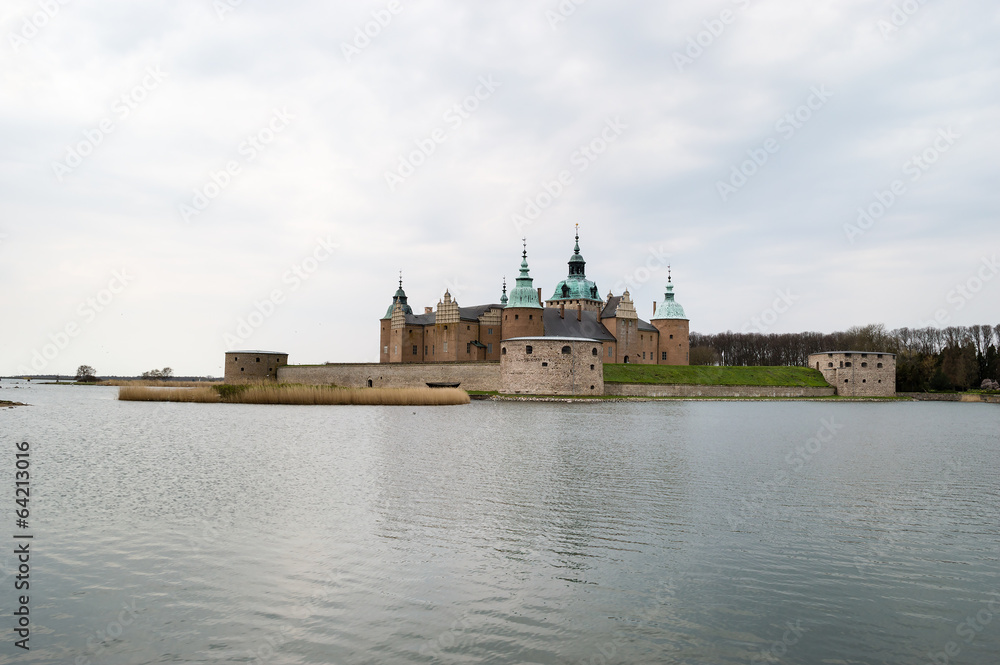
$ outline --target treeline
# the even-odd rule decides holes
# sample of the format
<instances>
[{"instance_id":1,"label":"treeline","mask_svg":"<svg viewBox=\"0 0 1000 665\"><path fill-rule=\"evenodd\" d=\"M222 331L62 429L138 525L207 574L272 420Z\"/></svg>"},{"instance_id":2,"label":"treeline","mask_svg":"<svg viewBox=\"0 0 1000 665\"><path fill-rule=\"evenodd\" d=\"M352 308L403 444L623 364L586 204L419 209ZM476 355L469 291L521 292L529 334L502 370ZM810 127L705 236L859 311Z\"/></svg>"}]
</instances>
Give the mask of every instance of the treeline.
<instances>
[{"instance_id":1,"label":"treeline","mask_svg":"<svg viewBox=\"0 0 1000 665\"><path fill-rule=\"evenodd\" d=\"M832 333L807 332L784 334L769 334L728 332L708 335L691 333L691 365L759 366L807 366L809 354L828 351L888 352L897 354L897 392L965 390L981 387L985 380L1000 380L1000 325L984 325L888 330L880 323Z\"/></svg>"}]
</instances>

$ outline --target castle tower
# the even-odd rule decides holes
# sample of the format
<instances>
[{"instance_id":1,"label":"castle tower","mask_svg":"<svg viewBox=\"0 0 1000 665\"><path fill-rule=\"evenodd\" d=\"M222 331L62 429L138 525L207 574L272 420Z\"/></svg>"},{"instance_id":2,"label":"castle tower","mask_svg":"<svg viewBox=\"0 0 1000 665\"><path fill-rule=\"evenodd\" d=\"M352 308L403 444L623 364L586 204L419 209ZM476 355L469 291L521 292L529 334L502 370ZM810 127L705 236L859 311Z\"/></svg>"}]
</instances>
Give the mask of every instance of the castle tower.
<instances>
[{"instance_id":1,"label":"castle tower","mask_svg":"<svg viewBox=\"0 0 1000 665\"><path fill-rule=\"evenodd\" d=\"M543 310L538 293L533 287L533 281L530 276L525 243L519 277L516 280L516 284L503 311L502 339L521 337L540 336L544 335Z\"/></svg>"},{"instance_id":2,"label":"castle tower","mask_svg":"<svg viewBox=\"0 0 1000 665\"><path fill-rule=\"evenodd\" d=\"M547 307L557 307L564 306L569 309L576 309L580 304L584 311L592 311L600 313L603 308L604 304L599 294L598 288L595 283L586 278L586 262L581 253L579 242L579 230L577 225L574 252L568 262L569 268L567 278L559 283L556 287L553 296L545 302Z\"/></svg>"},{"instance_id":3,"label":"castle tower","mask_svg":"<svg viewBox=\"0 0 1000 665\"><path fill-rule=\"evenodd\" d=\"M405 316L413 314L412 309L407 303L407 297L402 285L402 273L400 273L399 286L385 315L380 321L380 346L379 351L381 363L391 362L394 348L400 343L392 340L393 314L398 306L399 312L396 318L397 324L401 321L405 324ZM399 356L398 347L394 355ZM399 361L398 357L395 361Z\"/></svg>"},{"instance_id":4,"label":"castle tower","mask_svg":"<svg viewBox=\"0 0 1000 665\"><path fill-rule=\"evenodd\" d=\"M690 344L689 339L689 321L686 317L683 307L676 301L673 292L672 277L668 266L668 283L665 294L664 301L657 306L651 322L659 332L657 364L666 365L689 365Z\"/></svg>"}]
</instances>

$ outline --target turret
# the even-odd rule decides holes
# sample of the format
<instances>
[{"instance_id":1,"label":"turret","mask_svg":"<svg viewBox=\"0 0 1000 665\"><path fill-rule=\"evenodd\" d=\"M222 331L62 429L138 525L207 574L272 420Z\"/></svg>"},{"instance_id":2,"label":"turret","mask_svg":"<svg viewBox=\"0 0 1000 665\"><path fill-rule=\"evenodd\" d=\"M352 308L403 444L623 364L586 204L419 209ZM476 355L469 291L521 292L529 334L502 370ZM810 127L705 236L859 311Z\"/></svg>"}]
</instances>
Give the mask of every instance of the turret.
<instances>
[{"instance_id":1,"label":"turret","mask_svg":"<svg viewBox=\"0 0 1000 665\"><path fill-rule=\"evenodd\" d=\"M659 332L657 363L665 365L688 365L690 348L689 341L689 321L686 316L683 307L675 300L671 270L668 265L668 281L663 302L656 306L656 311L651 320L652 324Z\"/></svg>"},{"instance_id":2,"label":"turret","mask_svg":"<svg viewBox=\"0 0 1000 665\"><path fill-rule=\"evenodd\" d=\"M543 310L537 292L533 287L533 281L530 276L525 242L519 276L503 311L502 340L517 337L540 336L544 335Z\"/></svg>"},{"instance_id":3,"label":"turret","mask_svg":"<svg viewBox=\"0 0 1000 665\"><path fill-rule=\"evenodd\" d=\"M568 273L566 279L560 282L556 287L552 297L545 304L550 307L568 306L572 308L581 305L585 311L600 312L604 304L599 294L599 290L595 283L586 278L586 262L581 253L579 241L579 224L577 226L574 251L568 262Z\"/></svg>"}]
</instances>

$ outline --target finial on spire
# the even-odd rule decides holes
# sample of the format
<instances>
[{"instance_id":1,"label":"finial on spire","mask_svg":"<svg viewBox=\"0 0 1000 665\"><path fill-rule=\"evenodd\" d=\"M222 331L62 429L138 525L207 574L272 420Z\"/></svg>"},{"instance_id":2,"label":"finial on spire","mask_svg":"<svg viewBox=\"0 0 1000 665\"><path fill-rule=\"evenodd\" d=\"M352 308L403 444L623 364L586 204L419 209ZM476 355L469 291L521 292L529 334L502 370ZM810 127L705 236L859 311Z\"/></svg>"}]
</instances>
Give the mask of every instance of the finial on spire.
<instances>
[{"instance_id":1,"label":"finial on spire","mask_svg":"<svg viewBox=\"0 0 1000 665\"><path fill-rule=\"evenodd\" d=\"M399 288L402 288L403 279L402 275L402 271L400 269L399 274Z\"/></svg>"},{"instance_id":2,"label":"finial on spire","mask_svg":"<svg viewBox=\"0 0 1000 665\"><path fill-rule=\"evenodd\" d=\"M523 258L526 258L526 237L522 237L523 247Z\"/></svg>"},{"instance_id":3,"label":"finial on spire","mask_svg":"<svg viewBox=\"0 0 1000 665\"><path fill-rule=\"evenodd\" d=\"M668 283L672 283L672 276L671 269L671 265L668 264Z\"/></svg>"}]
</instances>

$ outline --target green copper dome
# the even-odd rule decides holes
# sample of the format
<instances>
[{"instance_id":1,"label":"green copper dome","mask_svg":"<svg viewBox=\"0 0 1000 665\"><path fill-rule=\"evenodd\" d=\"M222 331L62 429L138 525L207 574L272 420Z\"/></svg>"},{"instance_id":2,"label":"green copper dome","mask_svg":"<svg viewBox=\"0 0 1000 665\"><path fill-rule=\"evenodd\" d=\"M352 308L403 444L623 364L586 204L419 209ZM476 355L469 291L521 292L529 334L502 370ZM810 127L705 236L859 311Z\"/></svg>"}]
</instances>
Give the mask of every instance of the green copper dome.
<instances>
[{"instance_id":1,"label":"green copper dome","mask_svg":"<svg viewBox=\"0 0 1000 665\"><path fill-rule=\"evenodd\" d=\"M407 297L402 285L402 278L400 277L399 287L394 295L392 303L389 307L383 320L390 319L392 318L392 313L397 302L402 304L404 313L407 314L412 315L412 308L407 303Z\"/></svg>"},{"instance_id":2,"label":"green copper dome","mask_svg":"<svg viewBox=\"0 0 1000 665\"><path fill-rule=\"evenodd\" d=\"M516 285L511 292L507 305L508 308L535 308L542 309L542 305L538 302L538 294L532 285L533 281L529 274L529 269L527 259L526 246L525 244L519 276L516 280Z\"/></svg>"},{"instance_id":3,"label":"green copper dome","mask_svg":"<svg viewBox=\"0 0 1000 665\"><path fill-rule=\"evenodd\" d=\"M557 284L551 300L557 301L562 300L590 300L602 302L598 288L595 283L587 279L585 273L586 261L580 252L579 235L577 230L574 252L569 261L569 273L566 279Z\"/></svg>"},{"instance_id":4,"label":"green copper dome","mask_svg":"<svg viewBox=\"0 0 1000 665\"><path fill-rule=\"evenodd\" d=\"M668 277L664 301L657 306L656 311L651 320L687 319L683 308L675 299L673 291L674 287L671 282L671 278Z\"/></svg>"}]
</instances>

